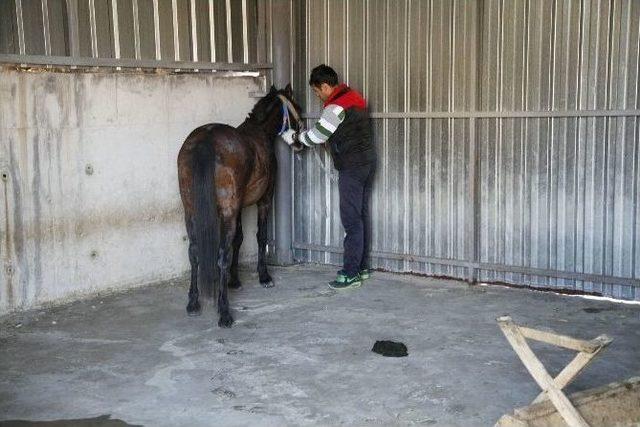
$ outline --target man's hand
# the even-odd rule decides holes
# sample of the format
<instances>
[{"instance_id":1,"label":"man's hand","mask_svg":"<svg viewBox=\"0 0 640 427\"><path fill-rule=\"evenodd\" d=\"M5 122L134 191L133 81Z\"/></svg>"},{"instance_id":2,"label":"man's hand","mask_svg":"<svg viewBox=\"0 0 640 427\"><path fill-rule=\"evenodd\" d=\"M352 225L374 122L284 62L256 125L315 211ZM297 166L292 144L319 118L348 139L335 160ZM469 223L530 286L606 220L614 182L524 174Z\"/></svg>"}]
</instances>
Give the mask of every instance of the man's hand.
<instances>
[{"instance_id":1,"label":"man's hand","mask_svg":"<svg viewBox=\"0 0 640 427\"><path fill-rule=\"evenodd\" d=\"M296 132L292 129L288 129L288 130L284 132L281 136L284 141L290 146L297 142L297 136Z\"/></svg>"}]
</instances>

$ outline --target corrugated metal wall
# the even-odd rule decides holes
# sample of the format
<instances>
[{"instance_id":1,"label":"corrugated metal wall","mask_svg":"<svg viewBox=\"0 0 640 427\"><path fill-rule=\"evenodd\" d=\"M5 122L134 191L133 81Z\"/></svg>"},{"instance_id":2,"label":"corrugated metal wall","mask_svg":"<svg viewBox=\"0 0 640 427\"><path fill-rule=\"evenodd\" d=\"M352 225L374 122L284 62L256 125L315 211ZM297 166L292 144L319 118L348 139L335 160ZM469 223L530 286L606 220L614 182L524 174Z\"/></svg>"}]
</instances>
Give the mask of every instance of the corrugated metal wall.
<instances>
[{"instance_id":1,"label":"corrugated metal wall","mask_svg":"<svg viewBox=\"0 0 640 427\"><path fill-rule=\"evenodd\" d=\"M267 36L269 32L264 18L271 3L263 0L1 0L0 5L0 53L5 55L101 58L178 61L212 63L232 63L255 64L267 62Z\"/></svg>"},{"instance_id":2,"label":"corrugated metal wall","mask_svg":"<svg viewBox=\"0 0 640 427\"><path fill-rule=\"evenodd\" d=\"M407 271L484 281L500 281L529 286L584 290L627 299L640 299L639 213L640 123L639 63L640 53L640 2L636 0L513 0L455 1L325 0L295 3L296 30L295 64L296 88L312 122L321 106L305 83L311 68L320 63L330 63L349 84L363 92L370 102L376 145L381 159L373 198L375 266L395 271ZM339 219L337 185L311 152L295 157L294 247L297 259L340 265L343 233ZM326 154L320 150L324 162L330 162Z\"/></svg>"}]
</instances>

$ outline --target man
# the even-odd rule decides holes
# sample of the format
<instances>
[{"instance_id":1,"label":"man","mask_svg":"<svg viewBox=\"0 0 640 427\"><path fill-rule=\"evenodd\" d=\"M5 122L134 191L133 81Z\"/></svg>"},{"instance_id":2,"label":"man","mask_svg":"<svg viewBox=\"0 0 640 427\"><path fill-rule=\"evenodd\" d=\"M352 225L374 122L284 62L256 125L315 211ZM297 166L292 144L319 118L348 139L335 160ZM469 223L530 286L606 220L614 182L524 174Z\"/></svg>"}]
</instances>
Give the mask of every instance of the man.
<instances>
[{"instance_id":1,"label":"man","mask_svg":"<svg viewBox=\"0 0 640 427\"><path fill-rule=\"evenodd\" d=\"M362 281L370 276L369 261L370 227L369 201L376 165L377 157L371 138L369 116L366 107L366 102L360 94L344 84L339 84L337 73L329 66L323 64L314 68L311 73L309 83L315 94L323 103L323 110L320 118L311 129L296 134L292 129L283 134L283 139L290 145L297 141L309 147L324 143L328 144L334 167L338 170L339 182L340 217L345 230L343 268L329 286L335 289L354 288L360 286Z\"/></svg>"}]
</instances>

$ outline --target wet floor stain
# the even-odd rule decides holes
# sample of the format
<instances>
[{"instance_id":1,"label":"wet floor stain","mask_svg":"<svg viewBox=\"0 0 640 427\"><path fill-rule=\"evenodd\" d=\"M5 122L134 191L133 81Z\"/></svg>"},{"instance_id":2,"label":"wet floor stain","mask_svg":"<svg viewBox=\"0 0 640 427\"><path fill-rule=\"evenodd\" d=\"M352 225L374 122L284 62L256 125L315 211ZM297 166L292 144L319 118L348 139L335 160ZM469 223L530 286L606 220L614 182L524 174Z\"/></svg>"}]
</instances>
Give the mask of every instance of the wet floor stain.
<instances>
[{"instance_id":1,"label":"wet floor stain","mask_svg":"<svg viewBox=\"0 0 640 427\"><path fill-rule=\"evenodd\" d=\"M136 425L130 424L118 419L111 419L111 415L103 415L95 418L77 419L54 420L48 421L11 420L0 421L0 427L29 427L33 426L40 427L64 427L68 426L73 427L144 427L141 425Z\"/></svg>"}]
</instances>

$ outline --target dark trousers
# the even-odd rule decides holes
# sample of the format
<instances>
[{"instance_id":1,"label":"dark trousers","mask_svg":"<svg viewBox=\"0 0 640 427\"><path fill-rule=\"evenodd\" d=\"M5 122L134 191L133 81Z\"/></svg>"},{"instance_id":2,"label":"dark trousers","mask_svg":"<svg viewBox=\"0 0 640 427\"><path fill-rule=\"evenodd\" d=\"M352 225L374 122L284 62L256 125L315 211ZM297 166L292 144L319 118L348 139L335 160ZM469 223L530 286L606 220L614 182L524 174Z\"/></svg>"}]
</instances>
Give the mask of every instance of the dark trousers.
<instances>
[{"instance_id":1,"label":"dark trousers","mask_svg":"<svg viewBox=\"0 0 640 427\"><path fill-rule=\"evenodd\" d=\"M371 223L369 207L372 186L376 168L374 163L344 169L339 171L339 189L341 222L345 230L343 269L345 274L351 277L358 273L361 269L369 268L369 255L371 240Z\"/></svg>"}]
</instances>

